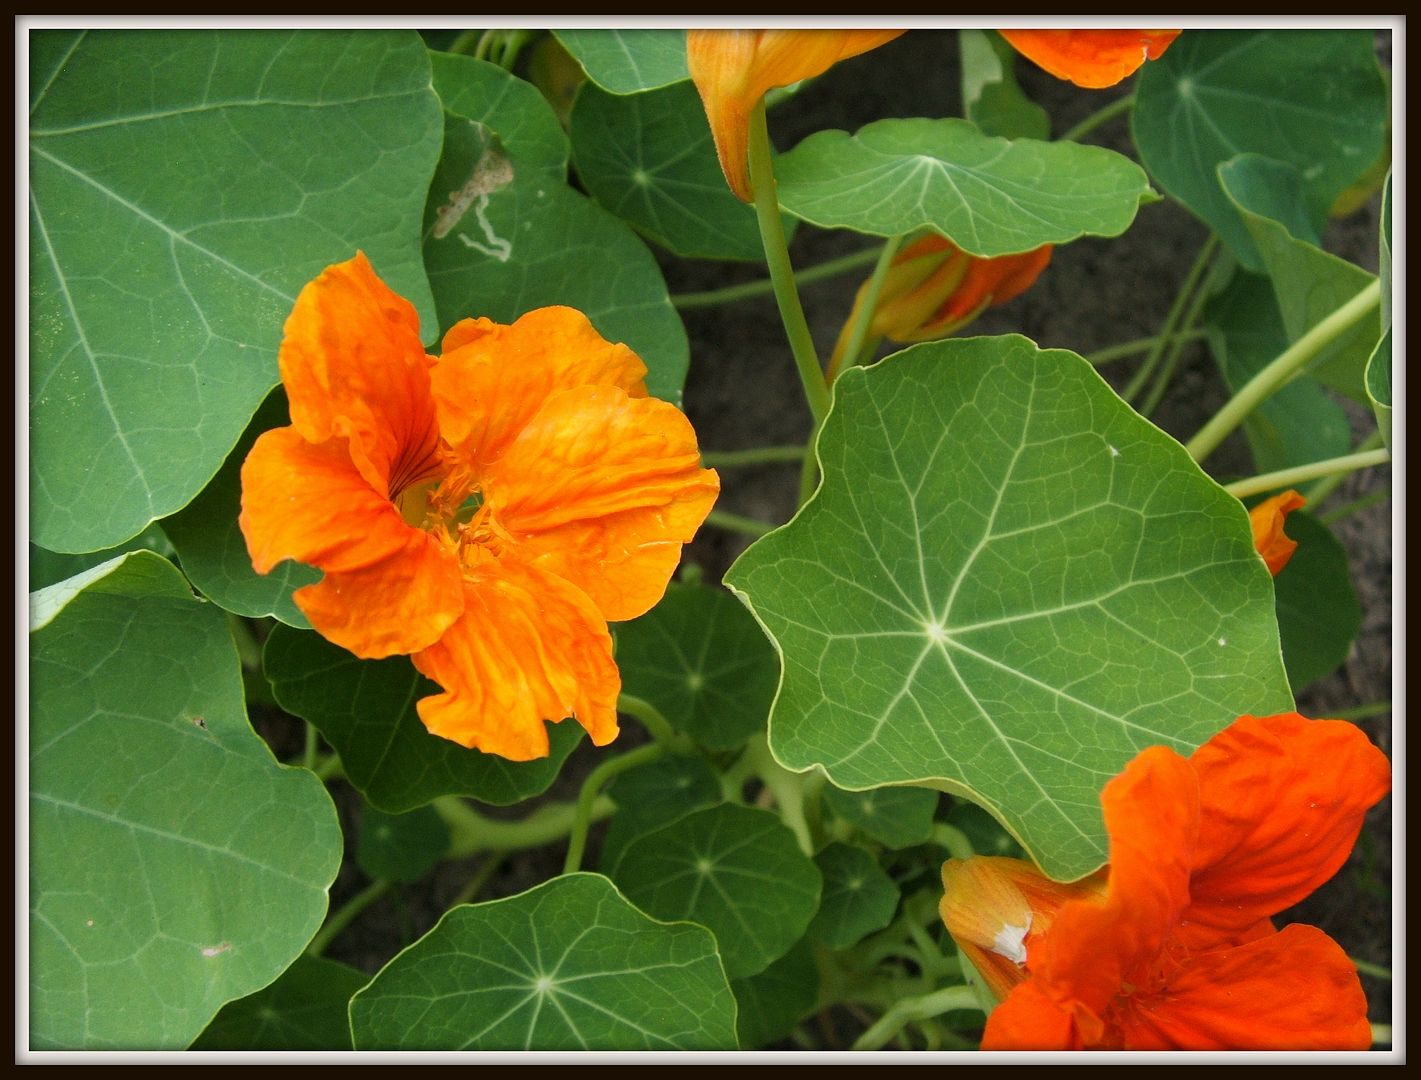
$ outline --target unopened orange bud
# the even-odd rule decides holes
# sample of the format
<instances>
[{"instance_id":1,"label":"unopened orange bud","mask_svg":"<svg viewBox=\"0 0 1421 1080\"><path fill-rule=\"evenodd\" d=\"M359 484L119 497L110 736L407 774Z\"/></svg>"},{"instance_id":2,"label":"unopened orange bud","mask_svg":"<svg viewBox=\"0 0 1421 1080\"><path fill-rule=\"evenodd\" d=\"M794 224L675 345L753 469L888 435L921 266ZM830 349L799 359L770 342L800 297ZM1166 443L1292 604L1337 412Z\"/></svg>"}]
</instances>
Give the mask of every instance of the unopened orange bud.
<instances>
[{"instance_id":1,"label":"unopened orange bud","mask_svg":"<svg viewBox=\"0 0 1421 1080\"><path fill-rule=\"evenodd\" d=\"M1266 500L1249 511L1255 547L1263 558L1271 573L1276 576L1289 561L1297 547L1297 542L1286 536L1283 531L1286 517L1291 512L1304 506L1306 502L1305 498L1295 490L1289 490Z\"/></svg>"}]
</instances>

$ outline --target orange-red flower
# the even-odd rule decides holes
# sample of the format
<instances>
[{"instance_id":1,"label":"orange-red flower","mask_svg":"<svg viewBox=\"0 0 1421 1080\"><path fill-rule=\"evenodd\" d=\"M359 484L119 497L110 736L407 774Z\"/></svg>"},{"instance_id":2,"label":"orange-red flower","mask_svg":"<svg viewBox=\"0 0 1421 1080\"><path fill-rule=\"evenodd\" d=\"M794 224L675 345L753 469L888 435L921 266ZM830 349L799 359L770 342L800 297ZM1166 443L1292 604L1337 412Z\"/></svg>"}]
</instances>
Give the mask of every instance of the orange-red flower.
<instances>
[{"instance_id":1,"label":"orange-red flower","mask_svg":"<svg viewBox=\"0 0 1421 1080\"><path fill-rule=\"evenodd\" d=\"M986 308L1008 302L1031 286L1050 261L1053 248L1048 244L1028 252L992 258L971 256L941 236L929 234L898 253L884 278L867 336L870 340L885 337L900 343L922 342L948 336L974 320ZM829 369L836 374L845 359L843 355L869 288L868 280L859 289L852 312L841 333Z\"/></svg>"},{"instance_id":2,"label":"orange-red flower","mask_svg":"<svg viewBox=\"0 0 1421 1080\"><path fill-rule=\"evenodd\" d=\"M858 55L901 35L905 31L853 30L692 30L687 35L687 66L705 107L723 172L732 190L743 202L753 201L748 166L748 147L751 114L767 91L821 74L838 61Z\"/></svg>"},{"instance_id":3,"label":"orange-red flower","mask_svg":"<svg viewBox=\"0 0 1421 1080\"><path fill-rule=\"evenodd\" d=\"M1371 1044L1365 1001L1355 968L1337 944L1317 928L1295 924L1276 931L1269 916L1300 901L1334 874L1346 860L1366 813L1390 788L1390 765L1355 726L1341 721L1312 721L1291 713L1262 718L1244 716L1186 758L1163 746L1142 751L1102 792L1111 856L1108 869L1072 885L1058 885L1021 860L978 858L945 864L942 914L948 929L1001 1003L988 1018L982 1049L1365 1049Z\"/></svg>"},{"instance_id":4,"label":"orange-red flower","mask_svg":"<svg viewBox=\"0 0 1421 1080\"><path fill-rule=\"evenodd\" d=\"M1284 535L1285 520L1288 514L1306 504L1305 498L1295 490L1289 490L1261 502L1250 510L1250 518L1255 546L1274 577L1287 565L1297 547L1297 542Z\"/></svg>"},{"instance_id":5,"label":"orange-red flower","mask_svg":"<svg viewBox=\"0 0 1421 1080\"><path fill-rule=\"evenodd\" d=\"M285 558L323 569L324 580L296 591L295 601L319 633L363 658L405 654L445 691L418 702L418 713L431 733L517 761L548 754L545 722L574 717L600 746L616 737L619 682L606 622L639 616L660 598L681 553L716 499L719 478L701 467L694 431L676 407L646 396L644 364L627 346L605 342L582 313L561 306L533 310L508 327L483 318L461 321L445 335L440 358L425 355L413 306L384 286L362 253L328 268L303 289L287 322L279 359L293 425L263 433L243 464L241 525L255 569L265 574Z\"/></svg>"},{"instance_id":6,"label":"orange-red flower","mask_svg":"<svg viewBox=\"0 0 1421 1080\"><path fill-rule=\"evenodd\" d=\"M1122 30L1023 29L998 31L1013 47L1052 75L1086 88L1102 88L1114 85L1133 73L1148 59L1157 59L1180 34L1181 30Z\"/></svg>"}]
</instances>

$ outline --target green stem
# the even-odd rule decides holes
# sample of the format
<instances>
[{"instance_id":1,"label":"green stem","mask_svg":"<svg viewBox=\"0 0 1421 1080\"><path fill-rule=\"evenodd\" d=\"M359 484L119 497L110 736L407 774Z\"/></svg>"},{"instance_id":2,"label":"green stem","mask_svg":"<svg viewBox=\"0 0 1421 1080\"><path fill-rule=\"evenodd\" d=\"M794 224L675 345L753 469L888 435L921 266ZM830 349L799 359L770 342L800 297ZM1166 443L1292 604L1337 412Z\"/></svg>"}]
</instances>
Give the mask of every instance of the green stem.
<instances>
[{"instance_id":1,"label":"green stem","mask_svg":"<svg viewBox=\"0 0 1421 1080\"><path fill-rule=\"evenodd\" d=\"M720 779L723 797L726 802L744 803L743 787L754 771L754 758L746 751L728 768L721 773Z\"/></svg>"},{"instance_id":2,"label":"green stem","mask_svg":"<svg viewBox=\"0 0 1421 1080\"><path fill-rule=\"evenodd\" d=\"M316 764L313 770L318 778L324 783L328 783L332 779L343 777L343 769L339 754L333 753Z\"/></svg>"},{"instance_id":3,"label":"green stem","mask_svg":"<svg viewBox=\"0 0 1421 1080\"><path fill-rule=\"evenodd\" d=\"M1264 492L1293 487L1305 481L1336 475L1344 476L1351 472L1387 463L1391 460L1390 452L1385 449L1378 449L1312 463L1261 475L1224 485L1224 490L1240 499Z\"/></svg>"},{"instance_id":4,"label":"green stem","mask_svg":"<svg viewBox=\"0 0 1421 1080\"><path fill-rule=\"evenodd\" d=\"M1112 102L1088 116L1061 136L1061 141L1078 141L1084 136L1120 114L1128 111L1134 105L1135 95L1131 93Z\"/></svg>"},{"instance_id":5,"label":"green stem","mask_svg":"<svg viewBox=\"0 0 1421 1080\"><path fill-rule=\"evenodd\" d=\"M829 393L797 292L793 270L786 244L771 162L772 150L766 124L764 103L761 99L751 116L749 152L749 168L758 224L777 303L808 404L815 423L819 423L829 405Z\"/></svg>"},{"instance_id":6,"label":"green stem","mask_svg":"<svg viewBox=\"0 0 1421 1080\"><path fill-rule=\"evenodd\" d=\"M1374 281L1319 322L1255 376L1187 443L1185 448L1197 462L1201 462L1265 400L1326 347L1354 327L1378 307L1380 295L1379 283Z\"/></svg>"},{"instance_id":7,"label":"green stem","mask_svg":"<svg viewBox=\"0 0 1421 1080\"><path fill-rule=\"evenodd\" d=\"M302 763L305 768L314 772L316 768L318 759L318 747L319 737L316 728L307 721L305 728L305 743Z\"/></svg>"},{"instance_id":8,"label":"green stem","mask_svg":"<svg viewBox=\"0 0 1421 1080\"><path fill-rule=\"evenodd\" d=\"M450 907L472 902L489 882L502 864L506 856L506 852L492 852L480 866L478 870L451 903Z\"/></svg>"},{"instance_id":9,"label":"green stem","mask_svg":"<svg viewBox=\"0 0 1421 1080\"><path fill-rule=\"evenodd\" d=\"M1391 496L1390 487L1378 491L1372 492L1352 502L1347 503L1323 515L1319 516L1318 520L1329 526L1353 514L1379 503L1389 500Z\"/></svg>"},{"instance_id":10,"label":"green stem","mask_svg":"<svg viewBox=\"0 0 1421 1080\"><path fill-rule=\"evenodd\" d=\"M480 40L487 31L478 29L465 29L457 36L448 48L448 53L473 56Z\"/></svg>"},{"instance_id":11,"label":"green stem","mask_svg":"<svg viewBox=\"0 0 1421 1080\"><path fill-rule=\"evenodd\" d=\"M1303 493L1310 506L1317 507L1345 480L1345 472L1323 478L1311 486L1309 490ZM1385 444L1380 430L1374 432L1357 446L1355 452L1361 453L1377 449Z\"/></svg>"},{"instance_id":12,"label":"green stem","mask_svg":"<svg viewBox=\"0 0 1421 1080\"><path fill-rule=\"evenodd\" d=\"M704 524L757 538L771 531L776 526L751 518L725 511L711 510L705 519Z\"/></svg>"},{"instance_id":13,"label":"green stem","mask_svg":"<svg viewBox=\"0 0 1421 1080\"><path fill-rule=\"evenodd\" d=\"M633 716L663 748L673 752L687 752L693 749L689 740L677 734L671 724L655 706L643 699L631 695L623 694L618 697L617 706L618 711Z\"/></svg>"},{"instance_id":14,"label":"green stem","mask_svg":"<svg viewBox=\"0 0 1421 1080\"><path fill-rule=\"evenodd\" d=\"M601 788L611 779L623 772L662 756L667 752L663 744L653 742L603 762L586 778L580 791L569 835L568 849L562 873L567 874L576 872L580 866L593 816L594 806Z\"/></svg>"},{"instance_id":15,"label":"green stem","mask_svg":"<svg viewBox=\"0 0 1421 1080\"><path fill-rule=\"evenodd\" d=\"M672 305L679 310L690 310L718 306L746 299L772 295L775 290L773 280L766 278L712 290L674 294L670 298ZM800 287L839 276L875 262L879 255L879 248L875 247L830 260L796 272L794 278L796 285Z\"/></svg>"},{"instance_id":16,"label":"green stem","mask_svg":"<svg viewBox=\"0 0 1421 1080\"><path fill-rule=\"evenodd\" d=\"M1188 343L1181 339L1183 334L1191 332L1197 324L1210 295L1206 278L1200 281L1187 311L1171 333L1165 358L1150 390L1139 410L1144 415L1151 416L1163 399Z\"/></svg>"},{"instance_id":17,"label":"green stem","mask_svg":"<svg viewBox=\"0 0 1421 1080\"><path fill-rule=\"evenodd\" d=\"M1373 1045L1391 1045L1393 1040L1392 1029L1392 1025L1388 1024L1372 1023L1371 1028Z\"/></svg>"},{"instance_id":18,"label":"green stem","mask_svg":"<svg viewBox=\"0 0 1421 1080\"><path fill-rule=\"evenodd\" d=\"M1216 235L1211 233L1200 249L1166 316L1160 332L1146 357L1121 394L1126 401L1133 401L1146 384L1163 355L1203 279L1218 244Z\"/></svg>"},{"instance_id":19,"label":"green stem","mask_svg":"<svg viewBox=\"0 0 1421 1080\"><path fill-rule=\"evenodd\" d=\"M342 932L371 904L391 888L390 880L378 879L351 898L339 909L328 917L325 923L306 948L306 955L319 958L334 938Z\"/></svg>"},{"instance_id":20,"label":"green stem","mask_svg":"<svg viewBox=\"0 0 1421 1080\"><path fill-rule=\"evenodd\" d=\"M799 463L806 454L805 446L773 446L734 451L702 452L702 465L707 468L731 468L783 463Z\"/></svg>"},{"instance_id":21,"label":"green stem","mask_svg":"<svg viewBox=\"0 0 1421 1080\"><path fill-rule=\"evenodd\" d=\"M1360 974L1387 981L1392 981L1392 974L1391 970L1382 966L1368 962L1349 957L1349 959L1356 968Z\"/></svg>"},{"instance_id":22,"label":"green stem","mask_svg":"<svg viewBox=\"0 0 1421 1080\"><path fill-rule=\"evenodd\" d=\"M747 745L746 753L752 761L754 770L774 798L782 819L795 835L803 852L807 855L813 855L815 848L805 813L805 776L787 770L775 760L769 750L766 738L762 733Z\"/></svg>"},{"instance_id":23,"label":"green stem","mask_svg":"<svg viewBox=\"0 0 1421 1080\"><path fill-rule=\"evenodd\" d=\"M250 672L260 672L262 665L262 649L251 629L244 618L229 612L227 616L228 625L243 669Z\"/></svg>"},{"instance_id":24,"label":"green stem","mask_svg":"<svg viewBox=\"0 0 1421 1080\"><path fill-rule=\"evenodd\" d=\"M930 1018L954 1010L976 1010L980 1008L975 992L969 986L953 986L919 997L903 999L891 1006L853 1045L852 1050L870 1050L879 1049L895 1037L909 1023Z\"/></svg>"},{"instance_id":25,"label":"green stem","mask_svg":"<svg viewBox=\"0 0 1421 1080\"><path fill-rule=\"evenodd\" d=\"M846 359L850 366L857 364L863 351L878 303L884 279L901 244L903 236L896 236L889 239L881 250L873 272L869 279L862 303L857 304L852 330L845 349L831 361L826 380L831 386L839 374L841 366Z\"/></svg>"},{"instance_id":26,"label":"green stem","mask_svg":"<svg viewBox=\"0 0 1421 1080\"><path fill-rule=\"evenodd\" d=\"M1093 365L1098 366L1141 353L1147 352L1159 343L1161 335L1155 335L1103 348L1084 358ZM1171 335L1171 340L1186 344L1205 338L1208 334L1202 330L1191 330Z\"/></svg>"},{"instance_id":27,"label":"green stem","mask_svg":"<svg viewBox=\"0 0 1421 1080\"><path fill-rule=\"evenodd\" d=\"M974 857L974 852L970 839L960 829L943 822L938 822L933 825L930 841L947 850L953 859L965 860Z\"/></svg>"},{"instance_id":28,"label":"green stem","mask_svg":"<svg viewBox=\"0 0 1421 1080\"><path fill-rule=\"evenodd\" d=\"M1329 714L1329 718L1351 721L1357 721L1384 714L1392 712L1392 700L1383 700L1346 710L1337 711Z\"/></svg>"},{"instance_id":29,"label":"green stem","mask_svg":"<svg viewBox=\"0 0 1421 1080\"><path fill-rule=\"evenodd\" d=\"M450 846L444 858L451 860L460 859L486 851L510 852L542 847L569 835L578 809L574 803L564 801L545 804L521 820L509 821L486 818L456 796L441 796L432 804L450 830ZM592 805L591 818L593 822L611 815L616 808L610 799L599 799Z\"/></svg>"}]
</instances>

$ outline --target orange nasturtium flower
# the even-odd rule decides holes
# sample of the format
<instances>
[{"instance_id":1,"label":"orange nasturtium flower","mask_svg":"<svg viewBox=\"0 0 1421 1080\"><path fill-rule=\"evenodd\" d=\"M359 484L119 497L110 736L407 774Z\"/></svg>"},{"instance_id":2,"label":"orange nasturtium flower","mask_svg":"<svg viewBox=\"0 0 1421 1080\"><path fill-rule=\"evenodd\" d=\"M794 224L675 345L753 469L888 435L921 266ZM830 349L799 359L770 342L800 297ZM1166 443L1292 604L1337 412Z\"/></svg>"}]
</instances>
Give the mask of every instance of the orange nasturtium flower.
<instances>
[{"instance_id":1,"label":"orange nasturtium flower","mask_svg":"<svg viewBox=\"0 0 1421 1080\"><path fill-rule=\"evenodd\" d=\"M721 165L731 189L743 202L753 201L748 162L750 116L767 91L819 75L837 62L864 53L901 35L903 30L691 30L687 36L688 69L705 107Z\"/></svg>"},{"instance_id":2,"label":"orange nasturtium flower","mask_svg":"<svg viewBox=\"0 0 1421 1080\"><path fill-rule=\"evenodd\" d=\"M1286 536L1283 532L1286 516L1293 511L1302 508L1306 503L1305 498L1295 490L1289 490L1261 502L1250 510L1250 518L1255 546L1274 577L1287 565L1297 547L1297 542Z\"/></svg>"},{"instance_id":3,"label":"orange nasturtium flower","mask_svg":"<svg viewBox=\"0 0 1421 1080\"><path fill-rule=\"evenodd\" d=\"M1371 1041L1365 999L1355 968L1337 943L1315 927L1293 924L1278 932L1269 917L1307 896L1344 865L1366 813L1390 788L1389 762L1354 725L1287 714L1241 718L1186 758L1163 746L1142 751L1101 793L1111 857L1107 868L1081 882L1060 885L1022 860L977 857L945 864L942 916L954 938L1000 1003L988 1018L982 1049L1366 1049Z\"/></svg>"},{"instance_id":4,"label":"orange nasturtium flower","mask_svg":"<svg viewBox=\"0 0 1421 1080\"><path fill-rule=\"evenodd\" d=\"M1029 252L990 258L971 256L940 235L928 235L898 253L885 275L868 333L870 339L885 337L899 343L914 343L946 337L971 322L986 308L1003 304L1027 290L1050 262L1053 245L1044 245ZM837 341L829 370L837 372L870 284L867 280L858 291L853 309Z\"/></svg>"},{"instance_id":5,"label":"orange nasturtium flower","mask_svg":"<svg viewBox=\"0 0 1421 1080\"><path fill-rule=\"evenodd\" d=\"M1082 87L1095 89L1113 86L1136 71L1148 59L1158 59L1181 32L1177 30L1102 29L1098 30L1046 29L999 30L999 32L1014 48L1052 75Z\"/></svg>"},{"instance_id":6,"label":"orange nasturtium flower","mask_svg":"<svg viewBox=\"0 0 1421 1080\"><path fill-rule=\"evenodd\" d=\"M617 735L616 702L620 687L607 621L637 617L660 599L681 553L718 496L718 476L701 468L694 430L675 406L646 396L643 362L627 346L605 342L582 313L560 306L531 311L507 327L483 318L462 320L446 333L438 359L424 353L414 307L379 280L363 253L328 268L303 289L287 322L278 359L293 424L261 435L243 464L241 525L255 569L265 574L285 558L323 569L324 580L296 591L295 601L321 635L364 659L410 653L415 667L444 690L417 703L421 720L433 734L516 761L548 754L545 722L574 717L600 746Z\"/></svg>"}]
</instances>

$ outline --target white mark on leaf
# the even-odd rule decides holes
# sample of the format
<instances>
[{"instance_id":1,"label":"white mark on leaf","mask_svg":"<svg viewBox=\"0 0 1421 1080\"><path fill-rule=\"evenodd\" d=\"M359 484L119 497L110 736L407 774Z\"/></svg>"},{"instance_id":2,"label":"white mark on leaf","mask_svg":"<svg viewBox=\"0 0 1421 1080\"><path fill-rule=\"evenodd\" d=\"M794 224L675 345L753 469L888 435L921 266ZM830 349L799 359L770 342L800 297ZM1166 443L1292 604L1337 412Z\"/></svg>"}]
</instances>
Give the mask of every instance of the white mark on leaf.
<instances>
[{"instance_id":1,"label":"white mark on leaf","mask_svg":"<svg viewBox=\"0 0 1421 1080\"><path fill-rule=\"evenodd\" d=\"M232 947L230 943L225 941L216 945L202 948L200 951L201 955L207 958L213 958L229 951Z\"/></svg>"},{"instance_id":2,"label":"white mark on leaf","mask_svg":"<svg viewBox=\"0 0 1421 1080\"><path fill-rule=\"evenodd\" d=\"M460 190L450 193L448 201L436 210L436 219L430 234L436 239L445 238L472 210L483 236L483 240L474 239L464 232L458 233L459 239L468 247L474 248L503 262L508 260L512 252L512 244L496 235L486 216L490 195L512 182L515 176L512 164L502 150L491 146L484 150L466 182Z\"/></svg>"}]
</instances>

